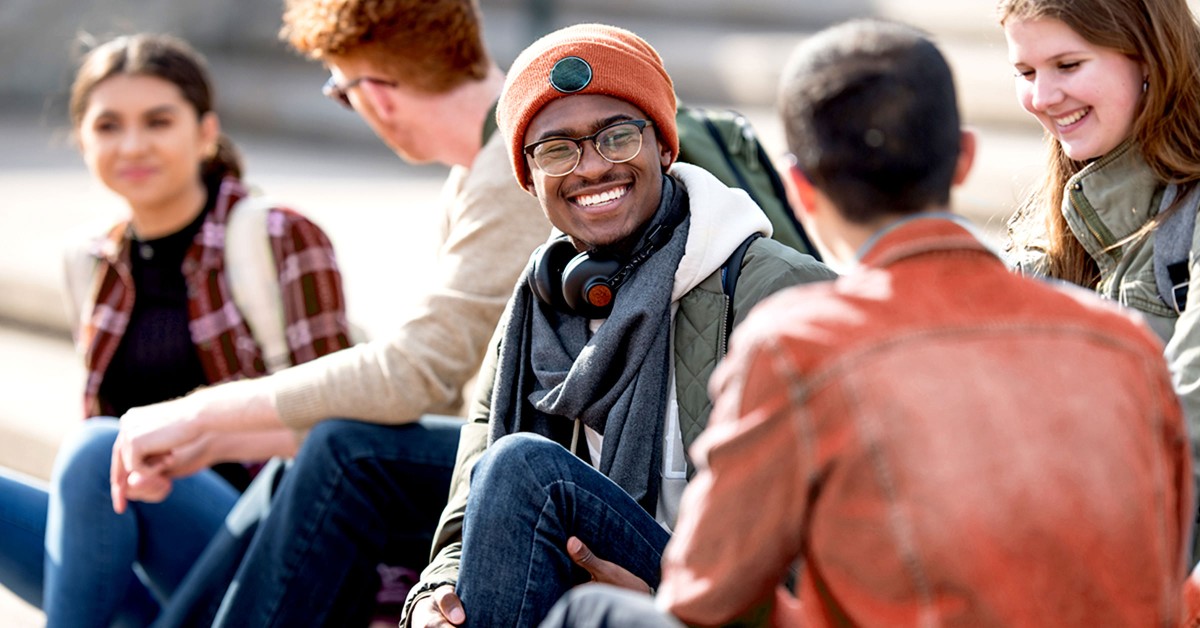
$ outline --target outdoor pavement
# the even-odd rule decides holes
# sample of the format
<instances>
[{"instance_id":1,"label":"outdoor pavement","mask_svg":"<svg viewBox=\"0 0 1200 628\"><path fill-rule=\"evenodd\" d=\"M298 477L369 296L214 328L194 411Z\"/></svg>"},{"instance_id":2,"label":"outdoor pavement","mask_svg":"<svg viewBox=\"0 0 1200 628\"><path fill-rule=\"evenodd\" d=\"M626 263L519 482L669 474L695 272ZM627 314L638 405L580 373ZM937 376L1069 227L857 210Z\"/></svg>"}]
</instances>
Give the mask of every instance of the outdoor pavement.
<instances>
[{"instance_id":1,"label":"outdoor pavement","mask_svg":"<svg viewBox=\"0 0 1200 628\"><path fill-rule=\"evenodd\" d=\"M352 316L374 335L384 335L422 291L437 232L436 202L445 167L407 165L376 141L362 122L319 96L325 75L319 66L285 56L238 57L210 54L226 128L245 155L248 181L305 212L326 230L334 244L342 267ZM82 368L69 340L60 287L62 243L82 225L106 220L120 212L120 202L91 179L69 140L60 99L41 109L0 106L0 312L0 377L5 383L5 401L0 406L0 465L45 479L62 433L80 420ZM1017 109L1001 37L980 19L953 22L928 13L912 19L938 34L957 76L966 123L978 132L980 141L974 174L954 196L955 207L994 236L1039 170L1041 149L1040 131ZM783 152L781 128L771 109L775 81L786 55L805 34L793 32L731 32L719 25L682 28L661 20L623 23L657 45L683 99L693 104L736 108L749 116L772 156ZM489 41L504 64L519 47L515 16L487 13ZM42 616L0 588L0 624L19 628L41 624ZM901 12L908 3L880 2ZM579 13L562 19L605 19Z\"/></svg>"}]
</instances>

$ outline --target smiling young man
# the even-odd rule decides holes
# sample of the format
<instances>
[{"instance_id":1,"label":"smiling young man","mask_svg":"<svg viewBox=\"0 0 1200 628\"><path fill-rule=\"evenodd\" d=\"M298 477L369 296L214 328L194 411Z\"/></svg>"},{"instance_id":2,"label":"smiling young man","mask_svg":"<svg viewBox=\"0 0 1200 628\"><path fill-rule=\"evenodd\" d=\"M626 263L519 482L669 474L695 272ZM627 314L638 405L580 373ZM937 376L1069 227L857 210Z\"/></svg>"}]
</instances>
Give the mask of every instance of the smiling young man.
<instances>
[{"instance_id":1,"label":"smiling young man","mask_svg":"<svg viewBox=\"0 0 1200 628\"><path fill-rule=\"evenodd\" d=\"M710 405L703 386L725 347L725 334L761 298L785 286L833 278L833 273L818 262L759 235L769 235L769 221L744 193L728 188L704 170L674 161L678 152L673 85L655 50L631 32L593 23L566 28L538 40L513 63L498 105L498 125L508 144L517 181L538 200L551 223L564 234L536 251L509 305L481 373L482 392L460 443L451 498L440 525L433 561L410 596L407 619L417 626L464 622L489 626L535 625L567 588L592 578L644 588L657 585L661 557L690 468L684 449L706 423ZM722 270L745 242L744 257L726 273ZM740 273L730 299L721 283Z\"/></svg>"}]
</instances>

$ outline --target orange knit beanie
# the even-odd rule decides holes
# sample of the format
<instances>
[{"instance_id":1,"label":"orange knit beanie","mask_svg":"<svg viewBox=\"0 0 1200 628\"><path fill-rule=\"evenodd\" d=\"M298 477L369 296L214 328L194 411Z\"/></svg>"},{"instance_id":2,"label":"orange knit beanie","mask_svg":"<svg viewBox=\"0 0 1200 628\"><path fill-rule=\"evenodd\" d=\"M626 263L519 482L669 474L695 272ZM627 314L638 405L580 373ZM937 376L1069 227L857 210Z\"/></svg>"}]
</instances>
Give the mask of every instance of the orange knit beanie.
<instances>
[{"instance_id":1,"label":"orange knit beanie","mask_svg":"<svg viewBox=\"0 0 1200 628\"><path fill-rule=\"evenodd\" d=\"M678 155L679 147L675 121L676 103L672 82L664 68L660 56L648 43L630 31L602 24L579 24L550 33L532 44L519 55L510 68L497 108L498 127L510 144L514 172L520 184L524 185L529 175L523 150L525 131L533 118L544 106L556 99L577 94L601 94L624 100L638 107L650 118L661 139L670 148L672 160Z\"/></svg>"}]
</instances>

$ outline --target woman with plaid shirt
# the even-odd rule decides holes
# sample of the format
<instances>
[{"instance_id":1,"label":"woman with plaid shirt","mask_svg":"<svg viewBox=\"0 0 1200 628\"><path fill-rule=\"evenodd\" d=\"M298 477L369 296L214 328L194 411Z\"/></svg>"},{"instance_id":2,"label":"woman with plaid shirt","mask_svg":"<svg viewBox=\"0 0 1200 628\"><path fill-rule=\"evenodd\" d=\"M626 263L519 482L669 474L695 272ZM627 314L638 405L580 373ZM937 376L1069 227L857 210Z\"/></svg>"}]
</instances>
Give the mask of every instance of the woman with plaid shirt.
<instances>
[{"instance_id":1,"label":"woman with plaid shirt","mask_svg":"<svg viewBox=\"0 0 1200 628\"><path fill-rule=\"evenodd\" d=\"M130 216L87 244L86 256L95 267L76 309L77 339L88 373L83 398L85 416L119 417L131 408L181 396L198 387L267 374L263 351L233 299L226 270L225 232L228 219L249 194L240 180L241 160L221 132L212 104L212 90L202 57L182 41L157 34L116 38L92 50L84 59L72 87L70 113L84 159L95 177L127 202ZM291 430L257 433L223 441L214 438L168 457L176 479L157 487L155 503L111 499L108 472L119 423L114 418L93 418L63 443L47 490L0 474L0 583L47 612L48 626L147 624L157 615L161 596L169 596L224 520L250 476L241 462L293 455L297 442ZM350 345L340 276L329 240L317 226L290 209L275 207L266 212L266 231L276 268L289 362L297 365Z\"/></svg>"}]
</instances>

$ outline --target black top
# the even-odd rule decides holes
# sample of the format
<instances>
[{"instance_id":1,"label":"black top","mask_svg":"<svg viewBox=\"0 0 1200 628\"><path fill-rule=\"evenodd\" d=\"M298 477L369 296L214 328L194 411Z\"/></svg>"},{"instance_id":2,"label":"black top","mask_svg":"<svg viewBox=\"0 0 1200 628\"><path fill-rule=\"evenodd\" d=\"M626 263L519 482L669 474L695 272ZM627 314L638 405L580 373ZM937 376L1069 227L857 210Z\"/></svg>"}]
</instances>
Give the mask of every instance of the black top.
<instances>
[{"instance_id":1,"label":"black top","mask_svg":"<svg viewBox=\"0 0 1200 628\"><path fill-rule=\"evenodd\" d=\"M119 417L131 408L182 396L208 382L189 330L188 289L181 269L184 260L210 208L206 207L192 222L173 234L150 240L131 239L131 269L134 287L134 305L129 322L116 351L104 374L99 393L102 403Z\"/></svg>"}]
</instances>

